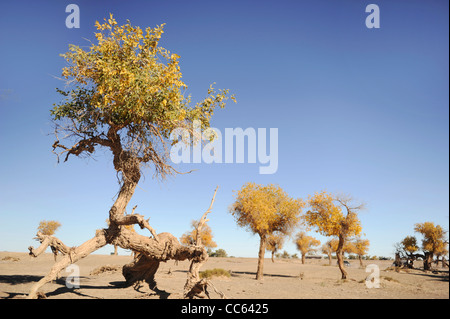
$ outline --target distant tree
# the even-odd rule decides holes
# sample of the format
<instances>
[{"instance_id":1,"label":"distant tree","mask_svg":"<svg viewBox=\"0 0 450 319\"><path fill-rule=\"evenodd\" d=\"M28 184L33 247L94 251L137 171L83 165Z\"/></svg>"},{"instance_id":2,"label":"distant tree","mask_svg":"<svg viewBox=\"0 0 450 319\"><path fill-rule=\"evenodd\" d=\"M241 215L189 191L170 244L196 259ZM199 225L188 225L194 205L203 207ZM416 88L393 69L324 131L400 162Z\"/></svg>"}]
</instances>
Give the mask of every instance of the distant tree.
<instances>
[{"instance_id":1,"label":"distant tree","mask_svg":"<svg viewBox=\"0 0 450 319\"><path fill-rule=\"evenodd\" d=\"M406 259L406 265L409 269L414 267L414 260L416 260L418 256L416 253L419 249L416 237L412 236L407 236L401 241L395 245L396 249L396 256L395 265L398 267L403 267L403 263L402 263L401 259Z\"/></svg>"},{"instance_id":2,"label":"distant tree","mask_svg":"<svg viewBox=\"0 0 450 319\"><path fill-rule=\"evenodd\" d=\"M351 237L359 235L362 229L358 216L358 211L363 209L364 205L360 204L354 204L352 198L348 196L331 194L324 191L309 197L308 202L311 208L304 216L304 221L307 226L316 228L323 236L336 236L338 239L338 245L336 250L336 254L338 261L338 265L342 275L342 279L347 279L347 274L343 262L343 249L345 244Z\"/></svg>"},{"instance_id":3,"label":"distant tree","mask_svg":"<svg viewBox=\"0 0 450 319\"><path fill-rule=\"evenodd\" d=\"M228 256L225 250L223 249L218 249L215 251L210 253L209 256L212 257L228 257Z\"/></svg>"},{"instance_id":4,"label":"distant tree","mask_svg":"<svg viewBox=\"0 0 450 319\"><path fill-rule=\"evenodd\" d=\"M415 236L407 236L400 242L395 245L396 251L396 257L395 264L399 267L403 266L400 259L403 258L407 260L407 266L413 268L413 261L419 258L423 260L423 266L425 271L431 269L434 256L438 257L447 254L448 248L448 240L446 236L447 232L440 225L436 225L432 222L426 222L422 223L417 223L414 228L415 232L419 233L423 235L422 244L420 247Z\"/></svg>"},{"instance_id":5,"label":"distant tree","mask_svg":"<svg viewBox=\"0 0 450 319\"><path fill-rule=\"evenodd\" d=\"M197 229L200 221L192 220L191 223L192 230L189 232L187 232L181 236L180 241L182 243L188 245L193 245L196 243L196 239L198 235L197 233ZM207 248L213 248L217 247L217 245L213 240L213 236L211 228L205 223L203 226L199 235L200 235L202 242L203 245Z\"/></svg>"},{"instance_id":6,"label":"distant tree","mask_svg":"<svg viewBox=\"0 0 450 319\"><path fill-rule=\"evenodd\" d=\"M433 257L440 254L447 249L448 244L448 240L446 237L447 232L439 225L435 225L433 222L415 223L414 231L419 233L423 235L422 246L423 255L419 256L423 258L424 264L424 270L428 270L431 269Z\"/></svg>"},{"instance_id":7,"label":"distant tree","mask_svg":"<svg viewBox=\"0 0 450 319\"><path fill-rule=\"evenodd\" d=\"M284 235L289 234L298 223L300 219L301 211L305 204L301 199L293 199L278 186L272 185L265 186L252 183L247 183L235 194L235 201L230 208L230 212L235 218L238 225L246 228L253 233L258 234L260 238L260 245L258 257L258 263L256 279L263 280L263 269L264 257L268 236L276 232Z\"/></svg>"},{"instance_id":8,"label":"distant tree","mask_svg":"<svg viewBox=\"0 0 450 319\"><path fill-rule=\"evenodd\" d=\"M328 240L325 244L322 245L321 249L322 253L326 254L328 257L329 261L329 265L333 264L332 263L332 253L336 251L335 250L334 246L337 247L337 245L338 241L336 239L332 239L332 240ZM335 246L333 242L333 241L335 242Z\"/></svg>"},{"instance_id":9,"label":"distant tree","mask_svg":"<svg viewBox=\"0 0 450 319\"><path fill-rule=\"evenodd\" d=\"M300 251L301 255L302 264L306 263L305 262L305 257L307 253L315 251L314 247L319 246L321 242L313 237L309 236L303 231L302 231L298 233L297 234L294 241L298 250Z\"/></svg>"},{"instance_id":10,"label":"distant tree","mask_svg":"<svg viewBox=\"0 0 450 319\"><path fill-rule=\"evenodd\" d=\"M271 252L271 258L272 262L276 262L274 260L274 256L278 250L282 249L284 242L284 236L280 234L269 234L267 238L267 243L266 250L270 252Z\"/></svg>"},{"instance_id":11,"label":"distant tree","mask_svg":"<svg viewBox=\"0 0 450 319\"><path fill-rule=\"evenodd\" d=\"M352 243L354 246L354 251L357 255L360 262L360 267L364 267L362 260L363 256L366 255L369 249L370 243L371 242L367 239L356 238L354 242Z\"/></svg>"},{"instance_id":12,"label":"distant tree","mask_svg":"<svg viewBox=\"0 0 450 319\"><path fill-rule=\"evenodd\" d=\"M56 231L61 225L58 221L52 221L54 220L46 221L44 220L40 222L37 230L43 234L44 235L50 235L48 236L54 235L54 234Z\"/></svg>"},{"instance_id":13,"label":"distant tree","mask_svg":"<svg viewBox=\"0 0 450 319\"><path fill-rule=\"evenodd\" d=\"M285 259L290 259L291 256L290 255L285 249L282 254L281 253L280 258Z\"/></svg>"}]
</instances>

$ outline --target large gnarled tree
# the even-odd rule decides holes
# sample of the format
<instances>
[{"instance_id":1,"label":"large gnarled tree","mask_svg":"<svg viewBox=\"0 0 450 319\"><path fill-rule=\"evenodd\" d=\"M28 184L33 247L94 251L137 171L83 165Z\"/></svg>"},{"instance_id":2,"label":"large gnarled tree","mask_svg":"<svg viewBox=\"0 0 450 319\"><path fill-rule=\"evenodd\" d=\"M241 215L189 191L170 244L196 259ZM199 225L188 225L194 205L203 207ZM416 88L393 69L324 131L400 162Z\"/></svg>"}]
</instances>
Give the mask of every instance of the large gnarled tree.
<instances>
[{"instance_id":1,"label":"large gnarled tree","mask_svg":"<svg viewBox=\"0 0 450 319\"><path fill-rule=\"evenodd\" d=\"M204 294L206 282L199 279L198 270L208 257L206 250L198 237L195 245L183 246L175 237L168 233L157 234L144 216L135 213L125 214L126 209L140 180L143 168L150 166L156 176L161 178L178 173L172 166L169 157L169 147L178 141L170 141L170 132L177 128L183 128L191 132L193 121L199 121L203 129L209 127L215 106L224 107L226 100L230 97L227 90L215 91L210 87L206 98L194 105L190 106L190 97L185 96L186 85L181 79L179 56L159 46L164 25L143 30L128 23L120 27L112 15L102 24L95 22L98 31L95 35L97 40L87 50L71 44L69 51L62 55L69 65L62 70L62 75L66 82L66 88L58 90L65 98L54 106L51 113L55 129L56 140L53 145L53 151L66 162L71 156L89 156L101 147L112 152L114 166L120 181L120 190L114 203L109 211L109 226L105 229L97 230L95 236L78 247L68 248L56 237L42 239L42 244L61 249L65 257L56 263L48 274L32 287L29 297L35 299L41 286L54 279L62 269L102 247L109 244L137 252L135 261L123 267L123 274L129 284L143 280L147 281L151 287L155 286L154 276L160 262L168 260L192 260L183 296L190 298ZM142 236L125 227L135 224L149 231L153 237ZM206 219L206 214L197 226L199 234Z\"/></svg>"}]
</instances>

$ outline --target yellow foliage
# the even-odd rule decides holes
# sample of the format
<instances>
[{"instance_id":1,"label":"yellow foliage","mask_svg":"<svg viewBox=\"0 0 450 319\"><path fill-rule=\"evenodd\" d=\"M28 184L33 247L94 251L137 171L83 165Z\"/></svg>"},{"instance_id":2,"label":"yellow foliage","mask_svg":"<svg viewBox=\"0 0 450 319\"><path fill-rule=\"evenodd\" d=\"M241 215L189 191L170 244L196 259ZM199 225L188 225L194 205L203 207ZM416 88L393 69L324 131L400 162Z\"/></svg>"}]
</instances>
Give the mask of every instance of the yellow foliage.
<instances>
[{"instance_id":1,"label":"yellow foliage","mask_svg":"<svg viewBox=\"0 0 450 319\"><path fill-rule=\"evenodd\" d=\"M181 80L182 76L179 64L179 56L158 45L164 30L164 24L143 30L138 26L132 26L129 21L123 25L119 26L111 13L109 19L104 19L104 24L96 21L95 26L98 31L95 35L98 43L92 43L88 50L84 50L78 46L70 45L69 52L60 55L66 59L68 66L63 68L62 75L69 83L76 82L81 90L75 91L75 95L82 96L87 106L93 106L95 110L89 110L96 119L100 119L108 125L114 124L123 126L132 125L138 125L145 121L158 126L161 130L161 135L167 138L167 132L176 127L183 127L184 121L200 120L203 127L209 127L209 122L215 106L224 107L228 97L228 90L220 90L217 94L211 86L208 92L209 96L194 106L189 108L190 98L185 98L184 93L188 86ZM56 120L65 116L73 116L73 109L80 106L69 101L56 107L53 112ZM179 117L182 112L185 117ZM229 97L235 100L233 96Z\"/></svg>"},{"instance_id":2,"label":"yellow foliage","mask_svg":"<svg viewBox=\"0 0 450 319\"><path fill-rule=\"evenodd\" d=\"M354 207L350 206L351 199L336 195L330 194L324 191L309 197L308 202L312 210L307 211L303 218L305 224L310 227L315 227L323 236L341 236L345 238L359 235L363 231L356 211L362 208L362 205Z\"/></svg>"},{"instance_id":3,"label":"yellow foliage","mask_svg":"<svg viewBox=\"0 0 450 319\"><path fill-rule=\"evenodd\" d=\"M401 242L402 246L403 244L403 249L409 253L415 253L419 248L417 245L417 241L415 237L411 236L406 236Z\"/></svg>"},{"instance_id":4,"label":"yellow foliage","mask_svg":"<svg viewBox=\"0 0 450 319\"><path fill-rule=\"evenodd\" d=\"M353 252L357 254L359 256L363 256L367 254L369 249L370 243L371 242L367 239L365 239L357 238L353 244L354 248Z\"/></svg>"},{"instance_id":5,"label":"yellow foliage","mask_svg":"<svg viewBox=\"0 0 450 319\"><path fill-rule=\"evenodd\" d=\"M234 216L238 225L247 228L252 232L264 237L275 232L282 234L288 234L297 225L300 220L301 209L306 205L301 199L293 199L278 186L271 184L267 186L259 185L252 183L246 183L235 195L236 200L232 205L229 212Z\"/></svg>"},{"instance_id":6,"label":"yellow foliage","mask_svg":"<svg viewBox=\"0 0 450 319\"><path fill-rule=\"evenodd\" d=\"M283 238L282 234L271 234L267 237L266 242L266 250L268 251L275 252L281 249L282 249L284 241L284 236Z\"/></svg>"},{"instance_id":7,"label":"yellow foliage","mask_svg":"<svg viewBox=\"0 0 450 319\"><path fill-rule=\"evenodd\" d=\"M439 254L447 250L448 242L446 238L446 231L439 225L435 226L433 222L425 222L423 223L419 223L415 224L415 229L414 227L415 232L421 233L425 237L422 241L422 249L427 252L430 252L434 254Z\"/></svg>"},{"instance_id":8,"label":"yellow foliage","mask_svg":"<svg viewBox=\"0 0 450 319\"><path fill-rule=\"evenodd\" d=\"M305 255L309 252L314 251L314 247L318 246L320 245L320 241L311 236L307 236L305 232L299 232L296 236L295 243L297 247L297 249L303 254L301 255Z\"/></svg>"},{"instance_id":9,"label":"yellow foliage","mask_svg":"<svg viewBox=\"0 0 450 319\"><path fill-rule=\"evenodd\" d=\"M38 227L38 231L45 235L53 235L55 232L61 225L59 222L55 221L46 221L44 220L40 222Z\"/></svg>"},{"instance_id":10,"label":"yellow foliage","mask_svg":"<svg viewBox=\"0 0 450 319\"><path fill-rule=\"evenodd\" d=\"M217 245L213 240L213 236L211 228L205 222L205 225L204 223L200 232L200 238L201 242L205 247L209 248L213 248L217 247ZM183 234L180 240L181 243L189 245L195 245L196 243L195 241L197 237L197 229L199 221L192 220L191 225L193 230L184 234Z\"/></svg>"}]
</instances>

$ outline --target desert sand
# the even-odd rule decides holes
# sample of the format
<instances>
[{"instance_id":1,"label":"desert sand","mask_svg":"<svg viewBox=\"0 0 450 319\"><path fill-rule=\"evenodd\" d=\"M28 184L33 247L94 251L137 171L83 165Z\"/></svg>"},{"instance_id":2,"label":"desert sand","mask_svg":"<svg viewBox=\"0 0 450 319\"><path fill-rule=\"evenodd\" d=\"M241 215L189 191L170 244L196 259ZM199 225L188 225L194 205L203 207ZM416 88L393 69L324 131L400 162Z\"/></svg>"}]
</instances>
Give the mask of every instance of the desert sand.
<instances>
[{"instance_id":1,"label":"desert sand","mask_svg":"<svg viewBox=\"0 0 450 319\"><path fill-rule=\"evenodd\" d=\"M448 268L433 272L427 272L417 269L408 272L389 270L393 261L364 261L364 265L374 264L378 266L380 279L379 288L367 288L365 278L371 274L359 266L359 261L351 260L348 270L348 279L343 282L337 265L328 265L328 260L306 260L306 264L301 264L301 260L295 259L286 260L276 259L274 264L269 258L264 261L264 281L255 281L257 258L210 258L201 270L220 268L231 272L231 277L212 278L211 283L229 299L413 299L449 299L449 275ZM121 273L121 266L131 261L133 257L121 255L117 256L92 254L76 263L79 268L79 288L66 288L66 279L73 273L63 271L60 278L54 282L46 284L41 290L48 299L181 299L189 265L189 261L179 262L169 261L161 265L156 275L157 289L153 291L145 284L138 287L124 287L124 279ZM50 252L33 259L27 253L7 252L0 252L0 299L20 299L25 297L32 285L46 274L54 262L53 256ZM111 265L111 271L95 273L96 268ZM210 298L221 298L213 289L209 289ZM416 262L415 266L420 267L420 262Z\"/></svg>"}]
</instances>

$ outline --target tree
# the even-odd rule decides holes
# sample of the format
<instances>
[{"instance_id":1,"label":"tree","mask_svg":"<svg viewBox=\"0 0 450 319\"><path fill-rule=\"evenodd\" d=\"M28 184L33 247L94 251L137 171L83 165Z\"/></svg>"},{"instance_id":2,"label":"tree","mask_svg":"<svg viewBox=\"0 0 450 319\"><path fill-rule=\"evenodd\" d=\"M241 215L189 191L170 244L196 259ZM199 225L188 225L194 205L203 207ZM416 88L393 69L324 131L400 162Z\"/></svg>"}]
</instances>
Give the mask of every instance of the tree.
<instances>
[{"instance_id":1,"label":"tree","mask_svg":"<svg viewBox=\"0 0 450 319\"><path fill-rule=\"evenodd\" d=\"M338 239L338 245L336 250L336 254L338 261L338 265L342 275L342 279L346 279L347 273L344 267L342 254L344 245L349 238L359 235L362 229L358 217L357 212L363 208L363 204L354 204L353 199L349 196L331 194L324 191L309 197L308 202L311 209L307 211L304 217L304 223L309 227L316 228L323 236L336 236Z\"/></svg>"},{"instance_id":2,"label":"tree","mask_svg":"<svg viewBox=\"0 0 450 319\"><path fill-rule=\"evenodd\" d=\"M369 249L370 243L370 242L368 239L356 238L354 242L352 243L354 247L354 251L357 255L360 262L360 267L364 267L362 260L363 256L367 254Z\"/></svg>"},{"instance_id":3,"label":"tree","mask_svg":"<svg viewBox=\"0 0 450 319\"><path fill-rule=\"evenodd\" d=\"M338 244L338 240L334 239L331 239L326 242L326 243L322 245L321 249L322 253L326 254L328 257L329 261L329 265L333 264L332 263L332 253L335 252Z\"/></svg>"},{"instance_id":4,"label":"tree","mask_svg":"<svg viewBox=\"0 0 450 319\"><path fill-rule=\"evenodd\" d=\"M304 231L300 231L302 232L297 233L296 237L294 241L298 250L301 252L302 260L302 264L306 263L305 262L305 257L307 253L315 251L314 247L319 246L321 242L313 237L307 235Z\"/></svg>"},{"instance_id":5,"label":"tree","mask_svg":"<svg viewBox=\"0 0 450 319\"><path fill-rule=\"evenodd\" d=\"M271 258L272 262L276 262L274 260L274 256L277 251L281 249L282 249L284 242L284 236L281 234L271 234L267 236L266 250L271 252Z\"/></svg>"},{"instance_id":6,"label":"tree","mask_svg":"<svg viewBox=\"0 0 450 319\"><path fill-rule=\"evenodd\" d=\"M209 253L209 256L212 257L228 257L228 256L225 250L223 249L217 249L216 251Z\"/></svg>"},{"instance_id":7,"label":"tree","mask_svg":"<svg viewBox=\"0 0 450 319\"><path fill-rule=\"evenodd\" d=\"M35 249L31 246L28 248L30 252L29 253L30 256L36 256L44 252L48 246L50 246L56 262L58 251L63 250L68 252L70 248L62 244L57 238L53 236L56 231L61 225L58 221L49 220L51 221L42 220L39 224L37 229L37 233L35 239L39 241L41 245L38 249ZM59 246L59 249L55 248Z\"/></svg>"},{"instance_id":8,"label":"tree","mask_svg":"<svg viewBox=\"0 0 450 319\"><path fill-rule=\"evenodd\" d=\"M395 265L398 267L403 267L402 263L401 258L403 258L407 260L407 264L406 264L408 268L412 268L414 267L413 262L414 264L414 260L419 256L415 253L419 250L416 237L412 236L406 236L401 242L395 245L396 249L396 256Z\"/></svg>"},{"instance_id":9,"label":"tree","mask_svg":"<svg viewBox=\"0 0 450 319\"><path fill-rule=\"evenodd\" d=\"M194 245L196 241L197 235L197 231L199 223L199 221L194 220L192 220L191 224L192 230L183 234L179 241L183 244L190 245ZM207 248L213 248L217 247L217 244L213 241L213 237L211 228L206 224L202 227L201 233L199 235L201 238L203 245Z\"/></svg>"},{"instance_id":10,"label":"tree","mask_svg":"<svg viewBox=\"0 0 450 319\"><path fill-rule=\"evenodd\" d=\"M183 296L190 298L203 294L206 282L199 279L198 269L207 259L206 249L200 244L187 246L181 245L175 237L168 233L157 234L144 217L138 214L125 215L125 211L141 178L143 170L148 167L152 168L155 178L162 178L179 173L170 163L169 147L179 143L193 143L193 139L170 141L170 132L181 127L194 135L194 121L198 121L202 130L210 127L210 120L216 107L224 107L229 95L227 90L216 91L211 85L207 97L192 106L190 96L184 96L187 86L181 79L179 56L158 45L163 33L163 25L143 30L139 27L133 26L128 22L120 27L112 15L102 24L96 22L96 40L86 49L70 44L68 53L62 54L68 66L63 68L62 75L66 83L66 90L56 89L62 96L62 101L56 104L51 111L56 140L53 145L53 153L66 161L72 156L91 156L100 148L110 151L120 188L114 203L109 211L109 227L96 232L95 237L72 250L68 256L54 265L50 273L33 286L29 298L35 298L38 290L42 285L54 279L57 273L68 265L108 244L139 252L132 263L124 266L123 273L129 285L138 280L145 280L155 287L154 275L161 261L174 260L192 260ZM131 232L125 226L136 224L152 233L152 238Z\"/></svg>"},{"instance_id":11,"label":"tree","mask_svg":"<svg viewBox=\"0 0 450 319\"><path fill-rule=\"evenodd\" d=\"M54 235L54 234L56 231L61 225L58 221L52 221L54 220L46 221L44 220L40 222L38 228L38 232L40 232L44 235Z\"/></svg>"},{"instance_id":12,"label":"tree","mask_svg":"<svg viewBox=\"0 0 450 319\"><path fill-rule=\"evenodd\" d=\"M447 249L448 243L446 236L447 231L446 231L439 225L435 226L433 222L416 223L414 229L414 230L424 236L422 243L422 247L423 255L419 256L423 258L424 270L430 270L431 268L434 255L438 255Z\"/></svg>"},{"instance_id":13,"label":"tree","mask_svg":"<svg viewBox=\"0 0 450 319\"><path fill-rule=\"evenodd\" d=\"M301 211L305 204L301 199L293 199L278 186L272 184L265 186L252 183L247 183L235 194L235 202L231 205L230 212L235 218L238 225L247 229L260 237L260 244L258 258L258 264L256 276L257 280L263 280L263 269L264 257L267 241L267 237L276 232L285 235L289 234L298 223L300 219Z\"/></svg>"}]
</instances>

